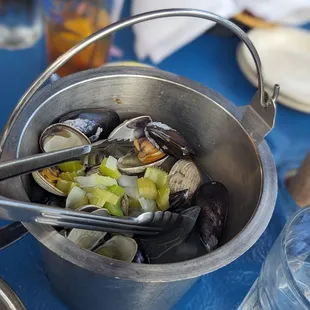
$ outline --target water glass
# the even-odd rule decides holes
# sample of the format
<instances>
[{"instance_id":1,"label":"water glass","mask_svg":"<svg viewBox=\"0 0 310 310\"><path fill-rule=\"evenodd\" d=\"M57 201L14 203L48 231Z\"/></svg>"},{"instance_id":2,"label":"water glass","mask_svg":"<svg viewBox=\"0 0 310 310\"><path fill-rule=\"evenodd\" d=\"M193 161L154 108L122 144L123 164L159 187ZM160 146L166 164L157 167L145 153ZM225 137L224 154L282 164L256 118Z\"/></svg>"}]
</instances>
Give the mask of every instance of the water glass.
<instances>
[{"instance_id":1,"label":"water glass","mask_svg":"<svg viewBox=\"0 0 310 310\"><path fill-rule=\"evenodd\" d=\"M259 276L243 301L238 310L257 310L261 309L276 310L299 310L310 309L310 205L293 214L286 224L283 230L277 239L269 253L263 265Z\"/></svg>"},{"instance_id":2,"label":"water glass","mask_svg":"<svg viewBox=\"0 0 310 310\"><path fill-rule=\"evenodd\" d=\"M34 45L40 38L42 34L43 25L42 12L42 0L0 0L0 48L12 50L28 48Z\"/></svg>"}]
</instances>

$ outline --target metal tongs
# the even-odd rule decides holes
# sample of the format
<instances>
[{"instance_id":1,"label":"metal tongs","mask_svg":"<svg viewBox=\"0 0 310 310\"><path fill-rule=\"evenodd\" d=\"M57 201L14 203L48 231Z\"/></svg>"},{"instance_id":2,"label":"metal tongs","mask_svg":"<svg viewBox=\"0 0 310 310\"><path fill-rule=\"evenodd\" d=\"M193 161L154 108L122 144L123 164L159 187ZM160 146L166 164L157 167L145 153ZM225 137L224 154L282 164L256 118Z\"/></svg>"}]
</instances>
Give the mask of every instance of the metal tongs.
<instances>
[{"instance_id":1,"label":"metal tongs","mask_svg":"<svg viewBox=\"0 0 310 310\"><path fill-rule=\"evenodd\" d=\"M181 215L167 211L158 211L154 213L150 212L145 212L136 218L130 217L117 217L100 215L56 207L50 207L45 205L13 200L2 197L0 199L0 210L1 218L9 220L25 222L34 222L43 224L68 228L77 228L108 232L130 233L144 235L156 235L162 232L176 224L181 220Z\"/></svg>"}]
</instances>

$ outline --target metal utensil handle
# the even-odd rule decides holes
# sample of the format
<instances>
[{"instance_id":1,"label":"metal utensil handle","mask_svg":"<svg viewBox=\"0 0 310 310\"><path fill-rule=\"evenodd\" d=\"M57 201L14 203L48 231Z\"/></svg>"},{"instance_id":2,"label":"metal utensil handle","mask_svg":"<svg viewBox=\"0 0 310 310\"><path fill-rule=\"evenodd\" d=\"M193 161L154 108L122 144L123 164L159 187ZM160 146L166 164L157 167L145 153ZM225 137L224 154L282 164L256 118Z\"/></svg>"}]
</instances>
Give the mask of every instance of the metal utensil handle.
<instances>
[{"instance_id":1,"label":"metal utensil handle","mask_svg":"<svg viewBox=\"0 0 310 310\"><path fill-rule=\"evenodd\" d=\"M86 38L63 54L42 73L29 88L24 94L13 111L6 125L0 145L0 151L2 151L3 146L7 138L8 134L11 130L14 123L23 109L30 99L41 86L53 74L63 65L74 56L91 44L115 32L116 31L135 24L154 19L168 17L179 17L184 16L200 18L216 22L229 29L241 39L248 48L254 60L256 67L258 78L259 101L263 107L267 107L269 104L273 103L277 96L279 90L276 84L274 88L274 93L270 98L266 92L265 93L261 62L258 53L253 44L244 31L243 31L233 23L226 19L210 12L190 9L165 9L140 14L128 18L110 25L94 33Z\"/></svg>"}]
</instances>

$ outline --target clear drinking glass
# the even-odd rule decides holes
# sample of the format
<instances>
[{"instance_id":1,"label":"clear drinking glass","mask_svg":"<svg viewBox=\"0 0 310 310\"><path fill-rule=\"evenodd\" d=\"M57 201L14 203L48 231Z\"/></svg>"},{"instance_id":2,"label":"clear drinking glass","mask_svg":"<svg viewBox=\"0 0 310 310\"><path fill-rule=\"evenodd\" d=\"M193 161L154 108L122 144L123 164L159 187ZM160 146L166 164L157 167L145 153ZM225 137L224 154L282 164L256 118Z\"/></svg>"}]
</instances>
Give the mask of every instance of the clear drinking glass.
<instances>
[{"instance_id":1,"label":"clear drinking glass","mask_svg":"<svg viewBox=\"0 0 310 310\"><path fill-rule=\"evenodd\" d=\"M293 214L286 224L283 230L277 239L269 253L263 265L259 276L240 306L239 310L255 309L288 310L310 309L310 205Z\"/></svg>"},{"instance_id":2,"label":"clear drinking glass","mask_svg":"<svg viewBox=\"0 0 310 310\"><path fill-rule=\"evenodd\" d=\"M54 62L59 56L88 36L98 30L107 26L112 22L111 17L112 12L115 6L115 1L107 0L47 0L45 4L46 28L46 36L48 59L50 63ZM101 66L107 61L111 38L103 38L82 51L71 59L57 72L60 76L65 76L80 71Z\"/></svg>"},{"instance_id":3,"label":"clear drinking glass","mask_svg":"<svg viewBox=\"0 0 310 310\"><path fill-rule=\"evenodd\" d=\"M0 0L0 48L3 48L12 50L26 48L33 46L40 38L42 34L43 25L42 12L42 0Z\"/></svg>"}]
</instances>

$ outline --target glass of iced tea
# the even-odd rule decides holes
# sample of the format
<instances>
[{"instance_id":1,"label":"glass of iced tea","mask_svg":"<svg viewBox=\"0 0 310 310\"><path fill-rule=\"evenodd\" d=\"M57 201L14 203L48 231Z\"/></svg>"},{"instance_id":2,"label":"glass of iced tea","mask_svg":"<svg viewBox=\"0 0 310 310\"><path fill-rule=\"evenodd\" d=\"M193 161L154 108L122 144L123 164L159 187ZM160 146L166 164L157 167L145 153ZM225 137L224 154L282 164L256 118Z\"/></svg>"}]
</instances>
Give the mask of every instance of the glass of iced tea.
<instances>
[{"instance_id":1,"label":"glass of iced tea","mask_svg":"<svg viewBox=\"0 0 310 310\"><path fill-rule=\"evenodd\" d=\"M49 0L45 2L46 22L46 38L48 59L50 63L56 60L62 54L82 40L86 37L98 30L110 24L110 20L109 13L111 9L111 1L107 0ZM71 59L56 72L62 77L76 72L101 66L105 63L108 57L111 38L103 38L82 51Z\"/></svg>"}]
</instances>

